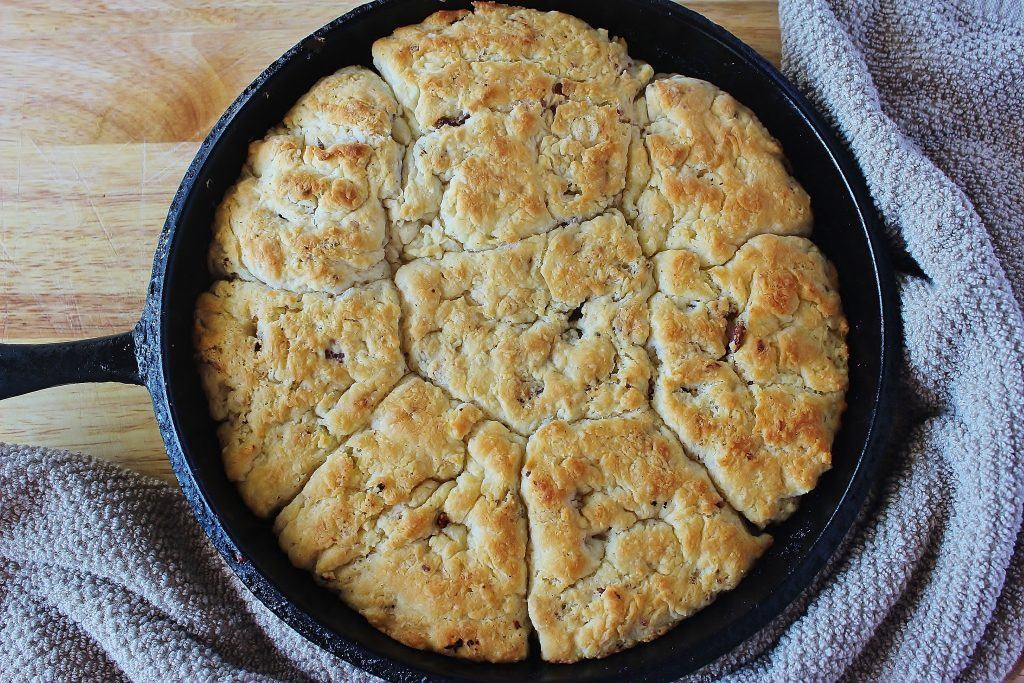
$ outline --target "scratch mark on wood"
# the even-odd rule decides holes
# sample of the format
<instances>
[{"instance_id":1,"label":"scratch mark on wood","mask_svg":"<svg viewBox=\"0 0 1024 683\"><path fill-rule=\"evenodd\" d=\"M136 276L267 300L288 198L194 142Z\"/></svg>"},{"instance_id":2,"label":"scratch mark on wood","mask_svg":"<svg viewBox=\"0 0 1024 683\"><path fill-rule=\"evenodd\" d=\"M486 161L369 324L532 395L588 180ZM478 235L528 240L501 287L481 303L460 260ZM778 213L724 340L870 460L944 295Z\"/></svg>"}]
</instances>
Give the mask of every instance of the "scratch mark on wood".
<instances>
[{"instance_id":1,"label":"scratch mark on wood","mask_svg":"<svg viewBox=\"0 0 1024 683\"><path fill-rule=\"evenodd\" d=\"M15 201L20 201L21 196L22 174L22 159L23 135L18 135L17 162L17 175L16 188Z\"/></svg>"},{"instance_id":2,"label":"scratch mark on wood","mask_svg":"<svg viewBox=\"0 0 1024 683\"><path fill-rule=\"evenodd\" d=\"M3 261L9 264L12 270L16 267L6 247L4 239L6 227L6 206L4 189L0 185L0 252L3 256ZM10 313L7 302L8 296L0 296L0 339L6 339L6 332ZM7 289L7 268L0 269L0 295Z\"/></svg>"},{"instance_id":3,"label":"scratch mark on wood","mask_svg":"<svg viewBox=\"0 0 1024 683\"><path fill-rule=\"evenodd\" d=\"M83 322L78 300L75 290L74 285L69 278L65 278L65 286L68 293L69 304L68 309L70 326L76 335L84 334L85 326Z\"/></svg>"},{"instance_id":4,"label":"scratch mark on wood","mask_svg":"<svg viewBox=\"0 0 1024 683\"><path fill-rule=\"evenodd\" d=\"M18 278L9 278L0 291L9 293L12 281L25 279L24 273L12 252L8 249L5 239L7 225L6 198L0 193L0 202L5 203L0 208L0 250L3 254L6 262L10 264L10 272ZM17 176L15 194L15 203L20 202L21 197L23 158L23 135L19 133L17 151ZM9 303L10 296L4 295L3 338L7 338L7 333L12 309ZM33 300L41 310L45 310L45 305L42 297L37 291L30 294ZM44 316L50 318L49 312Z\"/></svg>"},{"instance_id":5,"label":"scratch mark on wood","mask_svg":"<svg viewBox=\"0 0 1024 683\"><path fill-rule=\"evenodd\" d=\"M137 226L140 230L144 228L145 202L145 191L147 180L147 156L148 152L145 139L141 143L141 155L140 178L137 190L137 198L138 202L137 209Z\"/></svg>"},{"instance_id":6,"label":"scratch mark on wood","mask_svg":"<svg viewBox=\"0 0 1024 683\"><path fill-rule=\"evenodd\" d=\"M6 209L5 193L3 186L0 186L0 255L3 261L9 262L13 268L15 266L14 261L7 249L4 238L6 231L7 216Z\"/></svg>"},{"instance_id":7,"label":"scratch mark on wood","mask_svg":"<svg viewBox=\"0 0 1024 683\"><path fill-rule=\"evenodd\" d=\"M200 142L182 141L175 144L168 150L164 153L165 163L160 166L158 171L148 180L154 182L164 179L173 169L177 173L183 173L187 167L187 162L191 160L199 146ZM188 160L186 160L186 164L180 167L175 167L175 161L179 158L178 151L183 147L189 147ZM170 162L165 160L170 158Z\"/></svg>"},{"instance_id":8,"label":"scratch mark on wood","mask_svg":"<svg viewBox=\"0 0 1024 683\"><path fill-rule=\"evenodd\" d=\"M76 175L80 184L84 191L84 197L99 225L102 232L106 239L115 258L119 258L119 255L112 239L111 235L101 217L91 196L91 188L84 179L77 165L73 159L70 159L70 164Z\"/></svg>"},{"instance_id":9,"label":"scratch mark on wood","mask_svg":"<svg viewBox=\"0 0 1024 683\"><path fill-rule=\"evenodd\" d=\"M32 136L28 136L28 140L32 145L41 159L49 166L53 182L57 189L57 193L64 205L69 207L74 204L68 196L64 189L59 171L51 159L43 151L37 142ZM44 309L44 316L48 319L51 329L58 335L62 334L61 328L53 311ZM67 305L62 306L65 319L67 321ZM62 300L66 293L62 291L58 293Z\"/></svg>"}]
</instances>

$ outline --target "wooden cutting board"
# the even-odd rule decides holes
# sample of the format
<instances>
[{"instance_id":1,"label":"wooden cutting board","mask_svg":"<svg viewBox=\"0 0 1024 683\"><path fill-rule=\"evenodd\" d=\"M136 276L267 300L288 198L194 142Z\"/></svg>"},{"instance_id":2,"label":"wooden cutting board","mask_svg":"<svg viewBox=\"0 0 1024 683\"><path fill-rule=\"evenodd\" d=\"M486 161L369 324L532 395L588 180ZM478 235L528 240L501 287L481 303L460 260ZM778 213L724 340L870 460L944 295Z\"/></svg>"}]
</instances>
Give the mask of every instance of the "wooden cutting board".
<instances>
[{"instance_id":1,"label":"wooden cutting board","mask_svg":"<svg viewBox=\"0 0 1024 683\"><path fill-rule=\"evenodd\" d=\"M0 341L41 342L107 335L130 329L141 313L154 247L170 201L201 140L226 107L261 70L303 37L360 3L313 0L184 0L54 3L47 0L4 0L0 5ZM107 384L55 388L0 402L0 440L60 447L91 453L163 479L173 479L156 426L147 392L139 387ZM778 61L779 38L776 0L717 0L686 3L732 31L771 60Z\"/></svg>"}]
</instances>

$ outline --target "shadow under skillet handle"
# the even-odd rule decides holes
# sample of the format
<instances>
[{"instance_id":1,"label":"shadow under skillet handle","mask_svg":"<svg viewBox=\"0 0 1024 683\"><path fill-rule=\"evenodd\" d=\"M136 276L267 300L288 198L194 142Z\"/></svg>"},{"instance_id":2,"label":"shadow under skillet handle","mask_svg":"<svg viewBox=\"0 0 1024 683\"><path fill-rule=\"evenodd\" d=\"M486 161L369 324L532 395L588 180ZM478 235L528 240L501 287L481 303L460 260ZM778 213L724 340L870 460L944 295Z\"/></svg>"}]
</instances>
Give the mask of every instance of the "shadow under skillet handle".
<instances>
[{"instance_id":1,"label":"shadow under skillet handle","mask_svg":"<svg viewBox=\"0 0 1024 683\"><path fill-rule=\"evenodd\" d=\"M143 384L136 354L136 341L132 330L117 335L66 342L38 344L0 344L0 400L59 385L93 382L116 382L128 384Z\"/></svg>"}]
</instances>

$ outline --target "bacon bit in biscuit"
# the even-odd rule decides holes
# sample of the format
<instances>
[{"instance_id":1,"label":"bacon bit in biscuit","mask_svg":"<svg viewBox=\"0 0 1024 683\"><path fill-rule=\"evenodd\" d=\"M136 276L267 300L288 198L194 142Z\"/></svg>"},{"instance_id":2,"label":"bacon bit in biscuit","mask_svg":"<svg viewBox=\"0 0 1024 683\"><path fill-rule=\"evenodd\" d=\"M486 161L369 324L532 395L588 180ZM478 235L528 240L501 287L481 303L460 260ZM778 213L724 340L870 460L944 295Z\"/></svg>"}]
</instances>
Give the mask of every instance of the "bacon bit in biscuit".
<instances>
[{"instance_id":1,"label":"bacon bit in biscuit","mask_svg":"<svg viewBox=\"0 0 1024 683\"><path fill-rule=\"evenodd\" d=\"M730 337L729 344L731 349L735 351L737 349L742 345L744 340L746 329L743 323L739 322L734 325Z\"/></svg>"},{"instance_id":2,"label":"bacon bit in biscuit","mask_svg":"<svg viewBox=\"0 0 1024 683\"><path fill-rule=\"evenodd\" d=\"M468 119L470 115L463 113L455 117L442 117L435 121L435 127L439 128L447 126L456 127L463 125Z\"/></svg>"}]
</instances>

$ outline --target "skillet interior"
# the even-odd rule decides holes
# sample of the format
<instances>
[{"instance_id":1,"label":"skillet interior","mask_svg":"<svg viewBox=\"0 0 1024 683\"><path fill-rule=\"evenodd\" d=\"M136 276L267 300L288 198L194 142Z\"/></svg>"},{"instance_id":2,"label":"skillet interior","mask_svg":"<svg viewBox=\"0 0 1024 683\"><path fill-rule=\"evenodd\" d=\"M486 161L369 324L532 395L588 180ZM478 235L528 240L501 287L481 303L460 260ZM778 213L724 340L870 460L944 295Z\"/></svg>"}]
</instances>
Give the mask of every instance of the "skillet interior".
<instances>
[{"instance_id":1,"label":"skillet interior","mask_svg":"<svg viewBox=\"0 0 1024 683\"><path fill-rule=\"evenodd\" d=\"M794 90L761 59L720 28L666 0L619 0L597 3L584 0L518 1L520 5L565 11L627 40L631 56L650 62L657 72L676 72L710 80L751 108L783 145L797 177L813 199L815 241L838 268L845 311L851 326L849 407L834 446L834 466L788 521L770 528L776 543L739 586L659 639L604 659L557 666L539 661L535 642L531 659L515 665L480 665L407 648L378 632L331 593L315 585L310 575L291 566L269 527L247 510L222 468L215 431L192 359L191 330L194 300L211 282L205 263L213 213L225 190L237 178L251 140L261 137L318 78L348 64L370 64L370 44L396 27L418 22L435 9L462 7L469 3L428 0L376 0L329 24L278 60L239 97L204 142L171 207L157 254L148 312L143 322L154 349L145 362L158 418L175 471L201 523L233 569L259 598L308 638L357 665L391 680L422 680L423 676L504 681L528 679L548 681L632 678L672 679L698 668L738 644L776 616L812 580L848 530L874 478L882 453L890 409L889 384L894 329L890 270L879 250L874 215L859 175L840 146Z\"/></svg>"}]
</instances>

